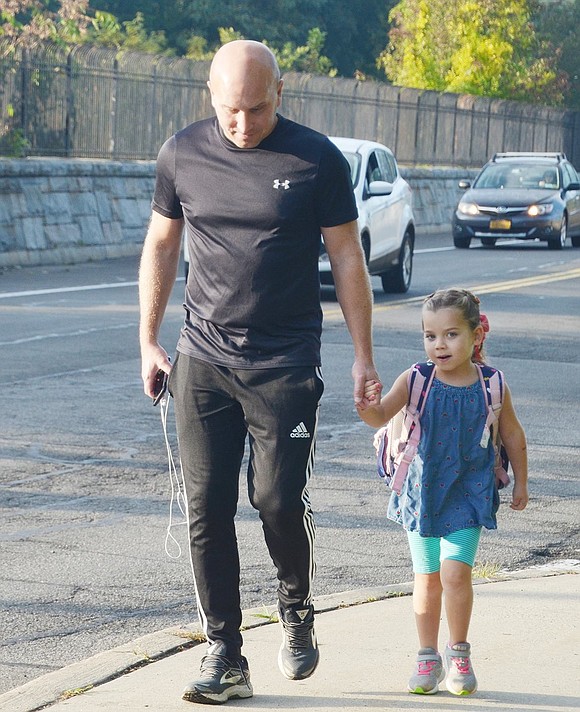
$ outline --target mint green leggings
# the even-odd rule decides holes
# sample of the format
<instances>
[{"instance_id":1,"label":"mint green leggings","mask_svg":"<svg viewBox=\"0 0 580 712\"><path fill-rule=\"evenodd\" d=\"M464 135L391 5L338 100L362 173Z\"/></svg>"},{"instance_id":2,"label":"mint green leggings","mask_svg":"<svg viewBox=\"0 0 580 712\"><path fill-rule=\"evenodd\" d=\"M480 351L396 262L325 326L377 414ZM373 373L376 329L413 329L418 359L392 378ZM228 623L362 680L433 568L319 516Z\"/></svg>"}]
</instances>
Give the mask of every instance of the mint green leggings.
<instances>
[{"instance_id":1,"label":"mint green leggings","mask_svg":"<svg viewBox=\"0 0 580 712\"><path fill-rule=\"evenodd\" d=\"M440 570L440 562L446 559L460 561L473 567L481 533L481 527L474 527L456 531L444 537L423 537L417 532L407 532L413 565L413 573L426 574L434 573Z\"/></svg>"}]
</instances>

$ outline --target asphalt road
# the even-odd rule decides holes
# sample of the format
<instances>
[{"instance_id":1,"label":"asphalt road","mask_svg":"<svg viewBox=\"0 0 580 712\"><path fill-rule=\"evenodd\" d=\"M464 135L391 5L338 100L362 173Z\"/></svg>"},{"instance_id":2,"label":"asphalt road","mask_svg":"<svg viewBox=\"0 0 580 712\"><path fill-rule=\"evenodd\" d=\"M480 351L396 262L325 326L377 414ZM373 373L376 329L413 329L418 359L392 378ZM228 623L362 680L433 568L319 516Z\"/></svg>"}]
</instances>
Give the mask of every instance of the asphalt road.
<instances>
[{"instance_id":1,"label":"asphalt road","mask_svg":"<svg viewBox=\"0 0 580 712\"><path fill-rule=\"evenodd\" d=\"M137 336L136 258L65 267L11 269L0 274L0 377L3 385L0 412L0 631L0 693L57 668L161 628L191 623L196 617L183 517L174 509L174 539L166 555L165 540L169 517L170 483L159 412L141 392ZM374 278L376 359L385 384L423 355L420 328L420 298L438 287L458 284L477 289L492 326L487 344L492 364L505 370L529 441L532 502L524 513L501 507L499 531L484 534L478 561L511 570L580 556L578 527L580 426L579 419L580 250L548 251L544 245L504 245L494 250L453 250L449 235L432 235L418 239L412 290L405 296L384 295ZM323 354L326 385L318 437L317 470L310 489L318 527L317 594L408 581L412 577L404 534L384 518L388 494L374 473L371 429L359 421L352 406L351 344L332 289L324 288ZM258 517L242 495L238 518L244 608L273 602L277 582L263 542ZM180 327L182 282L178 282L163 328L163 342L172 351ZM169 419L170 444L175 447L174 431Z\"/></svg>"}]
</instances>

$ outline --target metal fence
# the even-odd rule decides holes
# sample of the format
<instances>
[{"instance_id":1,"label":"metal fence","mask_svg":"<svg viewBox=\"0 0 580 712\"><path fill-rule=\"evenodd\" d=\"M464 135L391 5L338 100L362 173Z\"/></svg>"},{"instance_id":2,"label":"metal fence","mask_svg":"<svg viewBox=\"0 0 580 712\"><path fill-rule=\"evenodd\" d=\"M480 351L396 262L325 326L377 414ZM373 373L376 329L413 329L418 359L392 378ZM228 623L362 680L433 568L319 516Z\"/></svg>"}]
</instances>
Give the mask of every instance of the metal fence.
<instances>
[{"instance_id":1,"label":"metal fence","mask_svg":"<svg viewBox=\"0 0 580 712\"><path fill-rule=\"evenodd\" d=\"M210 116L211 108L206 87L208 64L138 53L118 53L114 50L82 45L66 51L54 45L43 44L0 59L0 75L3 79L0 89L0 151L8 152L21 146L26 155L116 159L150 159L155 157L160 146L167 137L200 116Z\"/></svg>"},{"instance_id":2,"label":"metal fence","mask_svg":"<svg viewBox=\"0 0 580 712\"><path fill-rule=\"evenodd\" d=\"M368 82L303 75L287 76L285 92L287 115L331 135L349 135L381 141L393 149L400 163L408 165L479 167L496 151L564 151L576 165L580 164L580 112L560 110L518 102L398 87L378 82Z\"/></svg>"},{"instance_id":3,"label":"metal fence","mask_svg":"<svg viewBox=\"0 0 580 712\"><path fill-rule=\"evenodd\" d=\"M154 158L166 138L190 122L213 114L207 86L209 63L112 50L83 45L66 50L50 44L7 52L8 46L0 44L0 153L127 160ZM580 162L580 113L514 102L401 88L378 82L363 82L300 74L287 74L281 111L287 116L330 135L346 135L377 140L390 146L404 165L480 166L496 150L563 150L577 166Z\"/></svg>"}]
</instances>

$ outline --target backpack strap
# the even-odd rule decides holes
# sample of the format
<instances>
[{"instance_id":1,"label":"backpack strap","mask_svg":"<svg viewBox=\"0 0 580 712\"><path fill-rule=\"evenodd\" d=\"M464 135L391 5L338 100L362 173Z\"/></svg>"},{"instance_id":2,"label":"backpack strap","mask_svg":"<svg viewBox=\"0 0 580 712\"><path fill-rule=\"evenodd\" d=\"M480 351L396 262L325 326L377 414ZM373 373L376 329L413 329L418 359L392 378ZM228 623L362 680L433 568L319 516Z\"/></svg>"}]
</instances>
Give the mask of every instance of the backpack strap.
<instances>
[{"instance_id":1,"label":"backpack strap","mask_svg":"<svg viewBox=\"0 0 580 712\"><path fill-rule=\"evenodd\" d=\"M378 431L378 446L375 439L378 455L378 471L380 476L384 478L388 486L394 491L401 494L403 484L407 475L408 468L416 453L421 433L420 418L425 406L425 402L435 374L435 365L431 362L426 363L416 363L412 367L407 378L408 398L406 407L382 429Z\"/></svg>"},{"instance_id":2,"label":"backpack strap","mask_svg":"<svg viewBox=\"0 0 580 712\"><path fill-rule=\"evenodd\" d=\"M486 400L487 416L480 442L481 447L486 447L490 437L494 431L493 426L498 420L503 401L503 394L504 388L502 372L489 366L481 364L476 364L480 381Z\"/></svg>"},{"instance_id":3,"label":"backpack strap","mask_svg":"<svg viewBox=\"0 0 580 712\"><path fill-rule=\"evenodd\" d=\"M408 391L409 393L407 406L412 412L420 417L424 410L425 402L435 374L435 364L430 361L423 363L417 363L413 365L408 378Z\"/></svg>"},{"instance_id":4,"label":"backpack strap","mask_svg":"<svg viewBox=\"0 0 580 712\"><path fill-rule=\"evenodd\" d=\"M408 467L415 456L421 435L420 418L423 413L426 401L435 373L435 364L431 362L414 364L409 375L409 396L406 410L411 417L406 446L399 465L396 480L404 480Z\"/></svg>"},{"instance_id":5,"label":"backpack strap","mask_svg":"<svg viewBox=\"0 0 580 712\"><path fill-rule=\"evenodd\" d=\"M477 364L481 384L485 395L487 411L487 417L480 443L482 447L486 448L491 436L495 454L494 468L497 487L501 489L509 484L510 480L508 473L509 462L507 453L501 442L498 421L504 397L504 380L502 372L486 365Z\"/></svg>"}]
</instances>

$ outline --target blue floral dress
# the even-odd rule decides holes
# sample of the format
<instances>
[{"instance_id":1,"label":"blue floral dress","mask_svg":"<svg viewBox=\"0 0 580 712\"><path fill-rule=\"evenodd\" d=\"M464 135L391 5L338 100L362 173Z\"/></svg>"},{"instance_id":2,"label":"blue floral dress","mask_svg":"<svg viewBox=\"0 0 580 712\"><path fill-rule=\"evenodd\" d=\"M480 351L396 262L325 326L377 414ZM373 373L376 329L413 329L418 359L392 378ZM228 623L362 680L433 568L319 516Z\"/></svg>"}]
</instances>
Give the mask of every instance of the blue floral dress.
<instances>
[{"instance_id":1,"label":"blue floral dress","mask_svg":"<svg viewBox=\"0 0 580 712\"><path fill-rule=\"evenodd\" d=\"M491 441L484 447L479 445L486 418L486 406L480 381L468 386L451 386L434 378L421 419L421 437L417 454L411 464L400 496L392 492L387 511L388 518L402 525L406 530L419 532L421 536L442 537L461 529L480 526L490 529L497 528L496 514L499 504L494 472L494 453Z\"/></svg>"}]
</instances>

